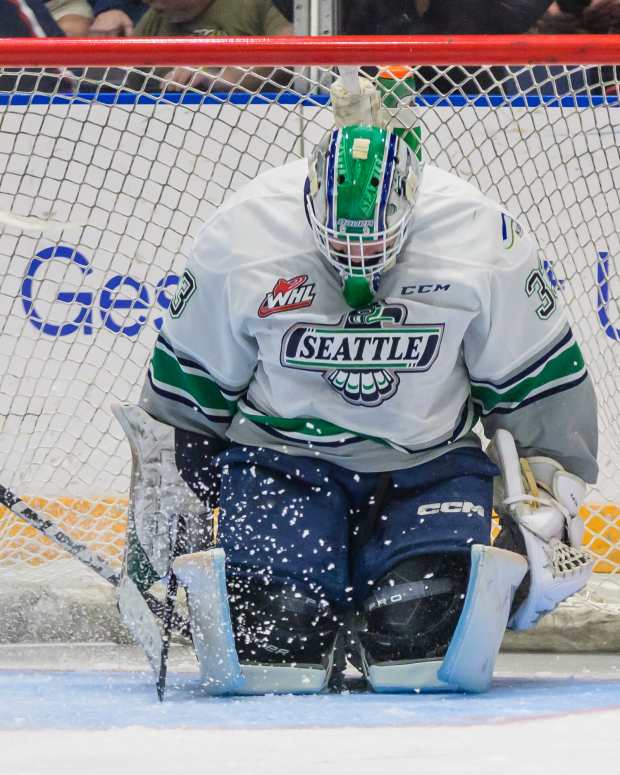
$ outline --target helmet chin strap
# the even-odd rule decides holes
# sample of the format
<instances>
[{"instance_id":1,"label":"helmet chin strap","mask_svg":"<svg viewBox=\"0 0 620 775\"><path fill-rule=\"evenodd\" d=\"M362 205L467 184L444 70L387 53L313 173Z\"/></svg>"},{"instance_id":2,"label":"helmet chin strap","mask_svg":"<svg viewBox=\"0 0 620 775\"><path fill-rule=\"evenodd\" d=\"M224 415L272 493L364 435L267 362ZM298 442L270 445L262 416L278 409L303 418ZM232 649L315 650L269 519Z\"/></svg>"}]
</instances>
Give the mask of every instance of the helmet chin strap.
<instances>
[{"instance_id":1,"label":"helmet chin strap","mask_svg":"<svg viewBox=\"0 0 620 775\"><path fill-rule=\"evenodd\" d=\"M370 278L363 276L342 275L343 291L344 298L348 305L354 309L359 309L368 306L373 302L381 281L380 275L376 274Z\"/></svg>"}]
</instances>

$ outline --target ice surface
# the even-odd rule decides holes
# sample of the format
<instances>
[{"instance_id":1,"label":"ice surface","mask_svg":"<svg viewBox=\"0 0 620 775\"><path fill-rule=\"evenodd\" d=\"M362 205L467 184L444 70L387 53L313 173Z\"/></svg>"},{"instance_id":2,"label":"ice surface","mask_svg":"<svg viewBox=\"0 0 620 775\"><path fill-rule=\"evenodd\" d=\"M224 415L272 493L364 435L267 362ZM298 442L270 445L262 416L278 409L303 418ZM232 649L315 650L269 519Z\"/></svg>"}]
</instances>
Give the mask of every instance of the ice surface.
<instances>
[{"instance_id":1,"label":"ice surface","mask_svg":"<svg viewBox=\"0 0 620 775\"><path fill-rule=\"evenodd\" d=\"M620 708L620 681L590 680L558 678L498 678L491 693L482 696L429 694L425 695L399 695L354 694L307 696L276 696L245 698L210 698L201 694L199 682L194 676L172 675L170 679L165 704L158 703L150 673L102 672L17 672L0 672L0 696L4 699L0 717L0 729L59 729L94 730L115 727L121 729L134 725L162 729L172 726L202 729L257 729L414 726L492 724L578 712L588 712Z\"/></svg>"},{"instance_id":2,"label":"ice surface","mask_svg":"<svg viewBox=\"0 0 620 775\"><path fill-rule=\"evenodd\" d=\"M501 655L492 691L484 695L385 695L357 694L216 699L203 697L191 663L177 658L179 669L171 673L166 703L158 703L151 674L138 668L141 662L137 652L127 649L119 654L126 670L110 669L119 651L83 648L82 670L66 670L81 648L77 646L63 659L46 649L13 646L0 648L0 773L4 775L160 775L218 773L317 775L408 775L470 775L567 775L603 768L614 773L620 753L617 731L620 724L620 659L616 656Z\"/></svg>"}]
</instances>

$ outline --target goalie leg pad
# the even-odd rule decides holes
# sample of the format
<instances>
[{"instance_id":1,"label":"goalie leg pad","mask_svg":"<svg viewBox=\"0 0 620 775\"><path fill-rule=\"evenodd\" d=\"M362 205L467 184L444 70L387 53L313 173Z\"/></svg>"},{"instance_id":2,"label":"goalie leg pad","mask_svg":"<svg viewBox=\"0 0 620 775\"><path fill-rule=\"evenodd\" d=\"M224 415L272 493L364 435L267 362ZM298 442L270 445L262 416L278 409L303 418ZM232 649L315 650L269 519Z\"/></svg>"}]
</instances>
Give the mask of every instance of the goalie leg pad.
<instances>
[{"instance_id":1,"label":"goalie leg pad","mask_svg":"<svg viewBox=\"0 0 620 775\"><path fill-rule=\"evenodd\" d=\"M328 602L307 593L304 589L293 583L287 584L273 581L266 584L262 576L231 576L228 581L228 593L237 651L241 662L252 662L289 664L293 663L322 665L330 655L338 625Z\"/></svg>"},{"instance_id":2,"label":"goalie leg pad","mask_svg":"<svg viewBox=\"0 0 620 775\"><path fill-rule=\"evenodd\" d=\"M220 548L213 548L206 551L180 557L174 561L173 568L179 580L186 588L195 650L205 691L212 695L232 694L251 695L270 693L314 693L322 691L327 685L333 661L335 634L329 644L327 635L316 636L314 628L325 615L325 609L312 599L287 591L264 588L262 596L255 595L250 608L242 603L248 596L239 593L247 589L247 583L241 586L233 581L232 607L238 632L237 638L243 658L241 664L237 651L226 584L224 551ZM276 623L275 615L282 616L283 611L288 622L301 629L302 635L293 635L291 630ZM310 650L319 663L307 663ZM304 656L304 663L297 663L289 658ZM321 632L325 629L317 626L316 630ZM289 641L284 640L285 631Z\"/></svg>"},{"instance_id":3,"label":"goalie leg pad","mask_svg":"<svg viewBox=\"0 0 620 775\"><path fill-rule=\"evenodd\" d=\"M487 691L491 684L494 667L506 627L515 591L527 572L527 561L517 554L493 547L477 545L472 548L472 564L469 582L462 614L442 665L438 672L439 679L455 686L461 691L480 692Z\"/></svg>"},{"instance_id":4,"label":"goalie leg pad","mask_svg":"<svg viewBox=\"0 0 620 775\"><path fill-rule=\"evenodd\" d=\"M369 662L381 662L438 658L444 656L462 610L469 569L469 553L456 552L433 555L416 556L400 563L376 583L372 595L363 603L368 627L358 634Z\"/></svg>"},{"instance_id":5,"label":"goalie leg pad","mask_svg":"<svg viewBox=\"0 0 620 775\"><path fill-rule=\"evenodd\" d=\"M225 566L225 554L221 548L213 548L205 551L179 556L173 561L173 569L180 583L186 588L194 648L199 663L202 681L206 692L215 695L235 693L244 682L236 652L226 589Z\"/></svg>"},{"instance_id":6,"label":"goalie leg pad","mask_svg":"<svg viewBox=\"0 0 620 775\"><path fill-rule=\"evenodd\" d=\"M243 694L278 693L316 693L325 690L332 670L339 624L328 602L310 594L296 584L272 581L267 584L262 576L231 576L228 582L229 598L237 649L246 681L239 691Z\"/></svg>"},{"instance_id":7,"label":"goalie leg pad","mask_svg":"<svg viewBox=\"0 0 620 775\"><path fill-rule=\"evenodd\" d=\"M520 556L508 551L482 545L473 545L471 553L471 566L463 608L444 658L419 661L369 664L365 658L365 672L372 688L377 692L448 691L483 692L490 688L494 666L508 619L513 594L527 570L527 562Z\"/></svg>"}]
</instances>

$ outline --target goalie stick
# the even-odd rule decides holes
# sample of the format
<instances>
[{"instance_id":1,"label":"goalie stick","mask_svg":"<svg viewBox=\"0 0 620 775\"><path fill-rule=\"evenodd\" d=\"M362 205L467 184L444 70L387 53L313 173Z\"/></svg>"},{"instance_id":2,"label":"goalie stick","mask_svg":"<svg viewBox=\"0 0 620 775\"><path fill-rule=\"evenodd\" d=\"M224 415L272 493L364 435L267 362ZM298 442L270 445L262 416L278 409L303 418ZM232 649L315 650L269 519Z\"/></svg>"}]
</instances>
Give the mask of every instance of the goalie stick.
<instances>
[{"instance_id":1,"label":"goalie stick","mask_svg":"<svg viewBox=\"0 0 620 775\"><path fill-rule=\"evenodd\" d=\"M178 587L178 580L173 568L174 567L170 567L163 612L163 626L159 668L156 684L156 689L160 702L164 701L168 664L168 659L171 637L171 632ZM173 556L177 556L182 542L180 529L177 534L173 551Z\"/></svg>"},{"instance_id":2,"label":"goalie stick","mask_svg":"<svg viewBox=\"0 0 620 775\"><path fill-rule=\"evenodd\" d=\"M171 629L178 586L176 575L171 568L166 593L163 621L162 645L160 657L159 673L157 678L156 687L159 700L163 702L164 698L167 674L168 661L168 657L171 635Z\"/></svg>"},{"instance_id":3,"label":"goalie stick","mask_svg":"<svg viewBox=\"0 0 620 775\"><path fill-rule=\"evenodd\" d=\"M57 544L67 552L114 586L118 587L120 583L120 575L111 568L104 558L91 551L85 544L75 541L68 535L53 521L45 518L7 488L0 484L0 503L18 517L23 519ZM150 593L145 591L143 595L148 607L155 616L165 621L166 617L166 605ZM169 628L186 637L191 637L190 623L178 614L171 613Z\"/></svg>"}]
</instances>

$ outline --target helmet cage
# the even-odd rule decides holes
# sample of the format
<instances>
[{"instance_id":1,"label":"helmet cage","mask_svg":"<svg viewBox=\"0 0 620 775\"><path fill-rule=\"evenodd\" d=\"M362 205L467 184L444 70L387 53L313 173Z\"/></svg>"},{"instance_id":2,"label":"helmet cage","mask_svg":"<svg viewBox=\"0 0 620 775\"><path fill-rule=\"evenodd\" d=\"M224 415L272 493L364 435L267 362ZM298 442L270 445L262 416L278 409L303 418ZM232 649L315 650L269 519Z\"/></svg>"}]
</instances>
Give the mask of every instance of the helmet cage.
<instances>
[{"instance_id":1,"label":"helmet cage","mask_svg":"<svg viewBox=\"0 0 620 775\"><path fill-rule=\"evenodd\" d=\"M406 239L407 227L412 215L411 210L396 223L389 226L385 229L368 235L348 233L331 228L320 222L315 213L308 194L307 211L317 246L324 257L339 273L354 276L361 276L369 278L390 268L394 265Z\"/></svg>"}]
</instances>

